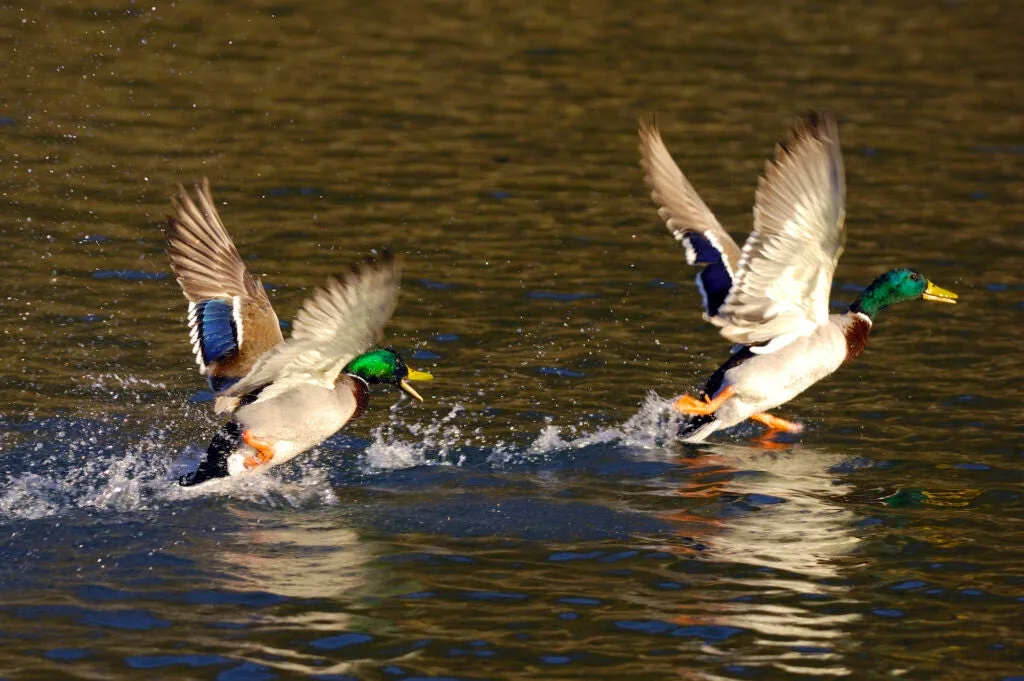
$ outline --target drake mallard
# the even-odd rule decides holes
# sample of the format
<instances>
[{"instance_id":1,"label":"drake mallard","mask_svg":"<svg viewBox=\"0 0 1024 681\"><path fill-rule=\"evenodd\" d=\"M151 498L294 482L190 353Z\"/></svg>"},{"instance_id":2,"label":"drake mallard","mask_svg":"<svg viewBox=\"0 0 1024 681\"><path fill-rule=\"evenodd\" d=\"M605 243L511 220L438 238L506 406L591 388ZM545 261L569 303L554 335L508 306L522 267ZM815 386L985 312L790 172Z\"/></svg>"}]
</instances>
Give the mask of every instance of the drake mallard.
<instances>
[{"instance_id":1,"label":"drake mallard","mask_svg":"<svg viewBox=\"0 0 1024 681\"><path fill-rule=\"evenodd\" d=\"M431 380L431 374L410 369L400 355L391 348L375 348L396 306L400 277L400 261L389 253L365 260L340 277L331 277L303 303L292 324L291 338L284 340L274 309L260 281L249 273L216 211L208 181L204 180L193 201L182 187L172 202L174 215L168 220L166 253L188 303L188 325L196 362L215 393L215 411L232 415L209 444L207 455L196 471L178 479L186 487L212 478L230 476L279 465L325 440L362 413L369 401L369 384L395 384L416 400L423 399L408 381Z\"/></svg>"},{"instance_id":2,"label":"drake mallard","mask_svg":"<svg viewBox=\"0 0 1024 681\"><path fill-rule=\"evenodd\" d=\"M639 124L641 164L659 214L672 234L682 243L688 264L704 268L695 276L705 309L704 318L716 326L725 338L739 345L730 358L713 373L697 398L685 393L674 402L675 409L692 417L682 428L683 441L701 442L714 432L752 418L774 430L800 432L801 425L769 414L768 410L784 404L862 353L878 312L891 304L916 299L955 304L957 295L934 284L916 270L905 268L889 270L875 279L843 314L829 314L829 296L835 268L845 244L845 178L836 122L833 116L811 112L798 119L786 144L777 146L774 160L767 161L755 195L753 230L741 250L707 207L671 157L652 118Z\"/></svg>"}]
</instances>

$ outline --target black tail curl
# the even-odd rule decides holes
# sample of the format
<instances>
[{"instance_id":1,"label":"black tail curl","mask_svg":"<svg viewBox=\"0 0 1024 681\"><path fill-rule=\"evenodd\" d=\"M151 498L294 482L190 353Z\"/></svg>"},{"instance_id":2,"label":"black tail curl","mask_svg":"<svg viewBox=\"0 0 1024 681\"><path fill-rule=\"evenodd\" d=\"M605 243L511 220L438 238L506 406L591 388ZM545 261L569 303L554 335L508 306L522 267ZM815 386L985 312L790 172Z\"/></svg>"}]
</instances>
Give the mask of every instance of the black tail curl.
<instances>
[{"instance_id":1,"label":"black tail curl","mask_svg":"<svg viewBox=\"0 0 1024 681\"><path fill-rule=\"evenodd\" d=\"M236 421L230 420L219 430L210 443L206 456L195 471L177 478L179 485L186 487L193 486L216 478L229 477L227 460L230 454L238 448L242 441L242 429Z\"/></svg>"},{"instance_id":2,"label":"black tail curl","mask_svg":"<svg viewBox=\"0 0 1024 681\"><path fill-rule=\"evenodd\" d=\"M703 426L715 420L713 413L708 415L689 415L687 419L681 425L678 435L681 438L685 438L691 435Z\"/></svg>"}]
</instances>

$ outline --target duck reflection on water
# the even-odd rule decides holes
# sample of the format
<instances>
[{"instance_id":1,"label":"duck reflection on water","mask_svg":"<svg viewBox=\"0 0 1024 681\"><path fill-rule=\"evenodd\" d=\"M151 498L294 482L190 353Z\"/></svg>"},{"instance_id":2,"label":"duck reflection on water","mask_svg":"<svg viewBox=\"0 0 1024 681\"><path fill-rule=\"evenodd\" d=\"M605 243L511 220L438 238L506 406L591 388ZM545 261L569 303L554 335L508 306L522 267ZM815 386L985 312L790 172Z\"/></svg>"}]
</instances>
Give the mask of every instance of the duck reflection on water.
<instances>
[{"instance_id":1,"label":"duck reflection on water","mask_svg":"<svg viewBox=\"0 0 1024 681\"><path fill-rule=\"evenodd\" d=\"M756 632L756 644L715 651L739 663L757 666L769 665L795 673L840 676L852 673L834 646L850 636L848 628L862 617L843 575L859 565L853 557L861 541L855 532L857 516L839 500L853 491L853 486L838 479L832 469L849 461L849 456L795 444L776 448L723 444L696 448L674 445L668 449L685 469L673 494L685 500L677 509L663 513L664 518L678 524L683 535L702 549L698 558L729 566L708 575L686 574L689 580L706 589L707 597L676 601L672 621L683 626L729 627Z\"/></svg>"}]
</instances>

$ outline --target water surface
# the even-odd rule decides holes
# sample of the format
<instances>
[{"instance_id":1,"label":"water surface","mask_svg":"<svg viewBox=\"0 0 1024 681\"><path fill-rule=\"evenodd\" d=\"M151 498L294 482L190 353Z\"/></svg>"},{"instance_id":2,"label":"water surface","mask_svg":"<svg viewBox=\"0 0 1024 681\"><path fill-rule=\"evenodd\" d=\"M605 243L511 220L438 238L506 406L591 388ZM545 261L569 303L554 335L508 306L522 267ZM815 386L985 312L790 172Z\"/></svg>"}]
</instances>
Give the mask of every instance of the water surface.
<instances>
[{"instance_id":1,"label":"water surface","mask_svg":"<svg viewBox=\"0 0 1024 681\"><path fill-rule=\"evenodd\" d=\"M1019 7L1000 3L710 3L332 3L63 3L0 10L5 89L0 104L0 254L4 286L0 312L0 678L662 679L908 678L1009 679L1024 674L1022 517L1021 258L1024 140ZM679 445L669 400L694 387L727 356L727 344L704 322L682 253L659 223L637 170L636 119L656 109L668 145L725 226L744 237L757 174L797 112L812 106L839 111L848 178L849 243L832 290L840 306L889 266L913 266L962 296L958 307L911 303L883 312L864 357L778 411L808 426L801 436L764 444L750 424L697 448ZM210 177L222 215L253 271L264 278L282 319L289 319L310 289L376 247L405 253L404 289L387 340L436 376L421 405L379 389L366 416L295 463L251 479L184 491L171 481L196 460L217 425L188 347L183 300L162 253L161 227L175 185Z\"/></svg>"}]
</instances>

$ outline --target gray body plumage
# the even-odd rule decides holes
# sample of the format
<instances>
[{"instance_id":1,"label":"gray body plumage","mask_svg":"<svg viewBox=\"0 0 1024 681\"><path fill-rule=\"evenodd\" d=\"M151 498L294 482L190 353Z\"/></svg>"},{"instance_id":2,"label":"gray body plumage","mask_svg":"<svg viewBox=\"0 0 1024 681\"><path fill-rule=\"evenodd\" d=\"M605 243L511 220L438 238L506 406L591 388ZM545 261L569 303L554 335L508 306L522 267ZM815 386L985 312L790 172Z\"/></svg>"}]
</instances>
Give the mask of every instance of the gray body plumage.
<instances>
[{"instance_id":1,"label":"gray body plumage","mask_svg":"<svg viewBox=\"0 0 1024 681\"><path fill-rule=\"evenodd\" d=\"M736 393L718 409L711 420L682 438L686 442L701 442L716 431L738 424L755 414L768 411L791 400L819 381L836 371L848 357L846 330L859 318L870 323L865 316L852 313L830 315L828 323L817 327L810 335L797 338L785 346L770 354L752 354L746 359L724 372L721 383L709 397L713 398L726 387L732 387Z\"/></svg>"},{"instance_id":2,"label":"gray body plumage","mask_svg":"<svg viewBox=\"0 0 1024 681\"><path fill-rule=\"evenodd\" d=\"M274 457L266 466L275 466L286 462L320 443L338 431L361 410L359 393L365 394L366 387L359 378L342 374L333 389L311 384L300 385L265 401L256 401L239 408L232 415L243 431L248 429L257 439L274 441ZM227 458L229 475L236 475L244 471L244 460L256 452L243 443Z\"/></svg>"}]
</instances>

